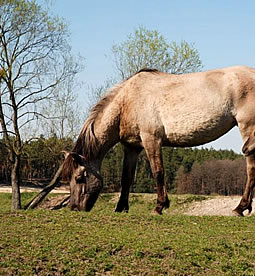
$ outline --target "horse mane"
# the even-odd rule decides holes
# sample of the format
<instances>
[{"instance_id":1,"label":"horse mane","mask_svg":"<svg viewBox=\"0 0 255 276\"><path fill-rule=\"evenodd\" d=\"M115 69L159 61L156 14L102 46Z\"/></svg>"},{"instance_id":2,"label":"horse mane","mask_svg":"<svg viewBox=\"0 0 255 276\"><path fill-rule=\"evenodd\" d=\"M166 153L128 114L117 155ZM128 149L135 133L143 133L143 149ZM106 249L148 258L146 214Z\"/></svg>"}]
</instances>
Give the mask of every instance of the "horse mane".
<instances>
[{"instance_id":1,"label":"horse mane","mask_svg":"<svg viewBox=\"0 0 255 276\"><path fill-rule=\"evenodd\" d=\"M84 124L73 148L72 152L76 153L84 157L88 161L97 153L98 149L98 142L94 132L94 123L100 112L102 112L109 104L122 87L125 82L134 76L142 72L156 73L160 72L156 69L144 68L139 71L128 78L119 84L116 85L109 89L99 102L94 105L90 111L90 114ZM63 164L62 173L62 178L65 180L69 179L72 175L73 169L77 168L77 164L73 158L72 155L68 155L65 160Z\"/></svg>"},{"instance_id":2,"label":"horse mane","mask_svg":"<svg viewBox=\"0 0 255 276\"><path fill-rule=\"evenodd\" d=\"M96 153L98 148L97 139L94 132L94 123L100 112L102 112L112 101L115 96L118 92L121 87L121 85L117 85L112 88L106 92L106 93L98 103L94 105L90 111L90 114L85 122L79 135L75 145L73 151L85 157L85 159L89 160Z\"/></svg>"},{"instance_id":3,"label":"horse mane","mask_svg":"<svg viewBox=\"0 0 255 276\"><path fill-rule=\"evenodd\" d=\"M161 72L159 70L151 68L143 68L136 73L134 74L137 74L143 72L157 73Z\"/></svg>"},{"instance_id":4,"label":"horse mane","mask_svg":"<svg viewBox=\"0 0 255 276\"><path fill-rule=\"evenodd\" d=\"M143 68L127 78L125 81L130 79L134 76L138 74L143 72L152 73L160 73L160 71L156 69L150 68L145 68L147 67Z\"/></svg>"},{"instance_id":5,"label":"horse mane","mask_svg":"<svg viewBox=\"0 0 255 276\"><path fill-rule=\"evenodd\" d=\"M89 115L83 126L75 144L72 150L72 152L76 153L84 157L88 161L97 153L98 149L98 142L94 132L94 123L100 112L102 112L109 104L111 102L122 86L123 82L108 90L101 100L92 107ZM73 171L73 169L77 168L77 164L71 155L68 155L63 163L62 176L63 179L66 180L70 178Z\"/></svg>"}]
</instances>

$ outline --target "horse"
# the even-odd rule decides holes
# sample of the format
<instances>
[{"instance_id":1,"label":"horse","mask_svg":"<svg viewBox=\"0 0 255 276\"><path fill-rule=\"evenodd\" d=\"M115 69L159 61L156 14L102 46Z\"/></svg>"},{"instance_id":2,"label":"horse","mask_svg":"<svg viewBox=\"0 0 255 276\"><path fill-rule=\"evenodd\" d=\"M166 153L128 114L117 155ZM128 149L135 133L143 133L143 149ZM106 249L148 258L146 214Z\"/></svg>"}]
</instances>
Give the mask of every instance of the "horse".
<instances>
[{"instance_id":1,"label":"horse","mask_svg":"<svg viewBox=\"0 0 255 276\"><path fill-rule=\"evenodd\" d=\"M252 211L253 190L255 183L255 69L243 66L235 66L221 69L177 75L162 72L152 69L143 69L110 89L106 94L91 110L90 114L84 124L72 151L66 155L63 166L63 179L70 179L70 210L81 210L90 211L96 202L103 184L103 180L100 174L101 163L106 153L116 144L120 142L123 146L124 155L120 197L115 210L116 212L129 211L129 187L133 184L137 160L140 153L144 148L147 155L155 182L157 186L157 201L154 212L162 215L162 210L169 207L169 201L164 180L164 168L162 158L162 147L191 147L205 144L218 138L226 133L235 126L238 126L244 143L242 150L246 158L247 166L247 183L239 205L233 211L237 216L242 216L245 210Z\"/></svg>"}]
</instances>

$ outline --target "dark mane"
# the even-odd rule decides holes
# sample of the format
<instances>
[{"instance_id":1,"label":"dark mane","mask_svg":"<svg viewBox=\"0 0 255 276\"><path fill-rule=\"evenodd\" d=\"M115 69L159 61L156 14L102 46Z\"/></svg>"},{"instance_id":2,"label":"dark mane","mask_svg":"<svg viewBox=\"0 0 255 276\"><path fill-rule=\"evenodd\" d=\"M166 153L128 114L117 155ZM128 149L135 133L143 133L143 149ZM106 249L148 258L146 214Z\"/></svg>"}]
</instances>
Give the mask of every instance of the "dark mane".
<instances>
[{"instance_id":1,"label":"dark mane","mask_svg":"<svg viewBox=\"0 0 255 276\"><path fill-rule=\"evenodd\" d=\"M143 72L157 73L161 72L159 70L151 68L143 68L136 73L137 74Z\"/></svg>"},{"instance_id":2,"label":"dark mane","mask_svg":"<svg viewBox=\"0 0 255 276\"><path fill-rule=\"evenodd\" d=\"M132 77L138 74L143 72L152 73L160 73L160 71L156 69L148 68L142 68L142 69L138 71L126 79L127 80L131 79Z\"/></svg>"},{"instance_id":3,"label":"dark mane","mask_svg":"<svg viewBox=\"0 0 255 276\"><path fill-rule=\"evenodd\" d=\"M113 99L118 92L122 85L120 84L110 89L96 105L91 109L90 114L85 122L83 126L76 142L72 150L74 152L78 154L83 156L87 160L89 160L96 154L98 147L97 139L94 133L94 124L95 120L99 114L103 110L104 110ZM65 160L63 164L62 175L63 179L68 180L71 176L72 172L74 168L77 168L77 164L73 159L71 155L68 155Z\"/></svg>"}]
</instances>

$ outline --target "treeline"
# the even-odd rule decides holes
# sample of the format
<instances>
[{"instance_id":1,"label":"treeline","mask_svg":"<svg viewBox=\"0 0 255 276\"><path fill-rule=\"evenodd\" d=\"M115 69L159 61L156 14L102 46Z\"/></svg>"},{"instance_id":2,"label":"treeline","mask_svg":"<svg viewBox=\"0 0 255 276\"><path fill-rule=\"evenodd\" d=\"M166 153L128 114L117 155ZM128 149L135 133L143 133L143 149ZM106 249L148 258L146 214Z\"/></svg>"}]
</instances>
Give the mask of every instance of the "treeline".
<instances>
[{"instance_id":1,"label":"treeline","mask_svg":"<svg viewBox=\"0 0 255 276\"><path fill-rule=\"evenodd\" d=\"M163 157L165 169L165 179L168 191L174 193L212 194L212 193L228 195L233 194L241 194L246 180L246 166L245 161L240 154L237 154L233 151L223 150L188 148L163 148ZM70 139L60 139L55 136L47 139L43 137L29 142L25 147L22 157L21 177L24 182L41 181L48 182L54 175L60 165L63 161L63 155L62 150L71 151L74 142ZM118 144L110 150L103 161L101 173L104 178L104 192L112 192L119 191L122 171L122 165L123 155L122 146ZM152 176L149 163L144 152L142 152L138 161L135 182L132 188L132 192L155 192L156 188ZM10 175L11 171L7 151L0 139L0 182L10 182Z\"/></svg>"},{"instance_id":2,"label":"treeline","mask_svg":"<svg viewBox=\"0 0 255 276\"><path fill-rule=\"evenodd\" d=\"M165 179L168 191L172 193L215 194L231 195L232 194L242 194L246 179L246 163L241 154L237 154L231 150L200 149L194 148L169 148L163 148L163 158L165 170ZM111 192L119 190L119 184L121 179L122 165L122 150L121 145L116 145L107 155L103 163L102 170L104 178L104 189ZM144 152L142 152L139 158L136 171L135 182L132 188L132 192L147 192L151 193L156 191L156 187L153 179L148 160Z\"/></svg>"},{"instance_id":3,"label":"treeline","mask_svg":"<svg viewBox=\"0 0 255 276\"><path fill-rule=\"evenodd\" d=\"M39 139L35 139L24 145L22 154L21 159L21 179L25 182L29 182L34 180L41 181L39 180L45 181L49 180L53 177L61 163L63 162L63 155L62 150L71 150L73 143L72 139L66 138L60 139L55 136L46 139L42 135ZM3 142L0 139L0 181L9 183L11 175L11 165L8 159L8 152Z\"/></svg>"},{"instance_id":4,"label":"treeline","mask_svg":"<svg viewBox=\"0 0 255 276\"><path fill-rule=\"evenodd\" d=\"M206 161L201 164L196 162L194 163L190 172L185 172L182 166L178 169L175 182L177 189L177 193L181 194L185 194L189 193L194 194L204 194L208 195L212 194L227 195L239 195L243 194L247 176L246 173L246 161L242 158L234 160L210 160Z\"/></svg>"}]
</instances>

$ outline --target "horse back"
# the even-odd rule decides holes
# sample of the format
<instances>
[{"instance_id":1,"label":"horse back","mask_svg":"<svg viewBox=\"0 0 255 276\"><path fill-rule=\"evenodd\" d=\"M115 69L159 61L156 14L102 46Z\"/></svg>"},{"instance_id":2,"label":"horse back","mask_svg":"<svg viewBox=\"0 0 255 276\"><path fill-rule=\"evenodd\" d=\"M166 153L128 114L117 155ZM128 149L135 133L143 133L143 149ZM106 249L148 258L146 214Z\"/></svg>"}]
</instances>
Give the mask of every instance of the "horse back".
<instances>
[{"instance_id":1,"label":"horse back","mask_svg":"<svg viewBox=\"0 0 255 276\"><path fill-rule=\"evenodd\" d=\"M255 78L255 73L254 69L245 67L233 67L211 71L180 75L174 75L158 72L142 72L131 78L123 88L122 110L120 120L120 138L129 142L142 143L141 138L141 133L149 133L162 139L162 143L166 145L177 146L193 146L203 144L214 140L223 135L236 125L236 116L238 112L237 107L239 103L237 99L242 99L246 93L254 94L254 87L251 83Z\"/></svg>"}]
</instances>

